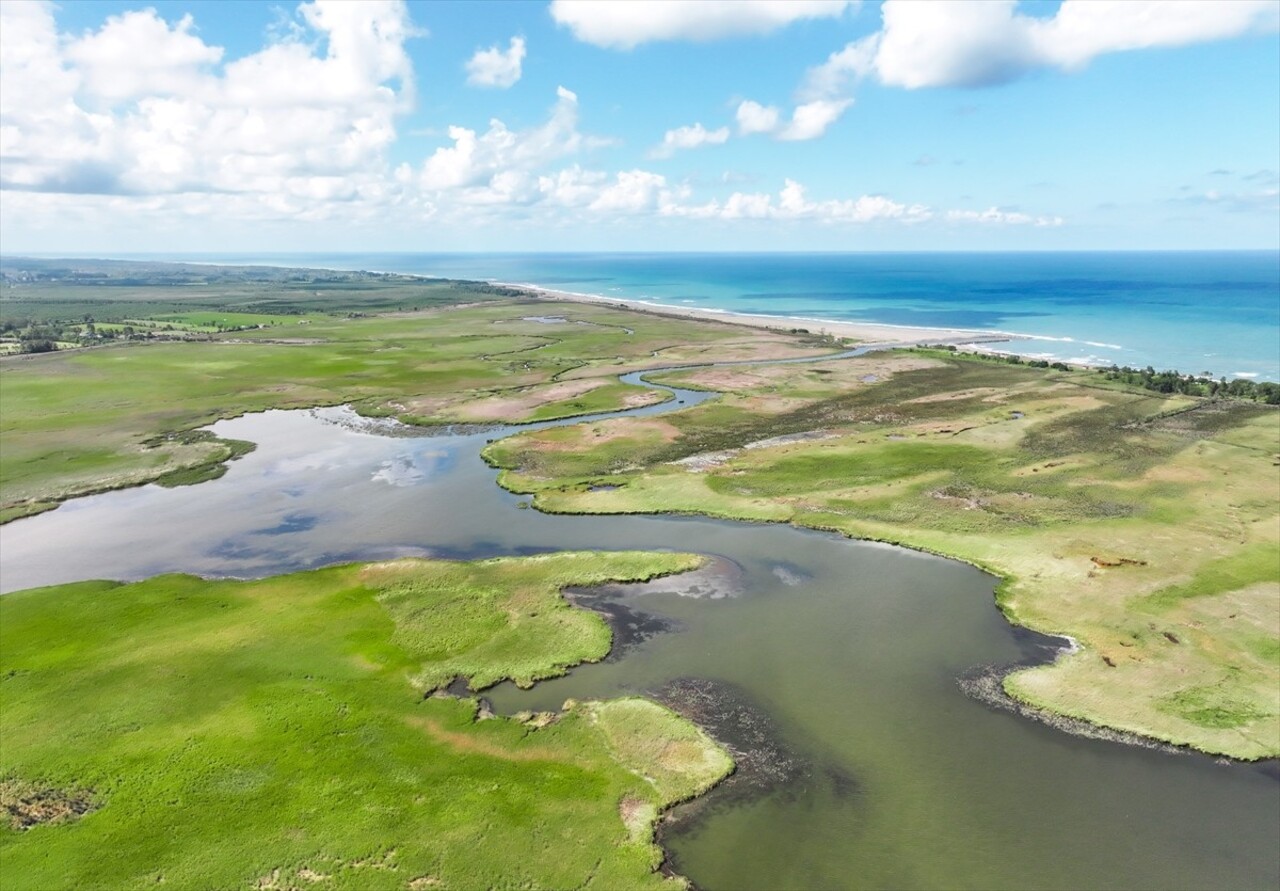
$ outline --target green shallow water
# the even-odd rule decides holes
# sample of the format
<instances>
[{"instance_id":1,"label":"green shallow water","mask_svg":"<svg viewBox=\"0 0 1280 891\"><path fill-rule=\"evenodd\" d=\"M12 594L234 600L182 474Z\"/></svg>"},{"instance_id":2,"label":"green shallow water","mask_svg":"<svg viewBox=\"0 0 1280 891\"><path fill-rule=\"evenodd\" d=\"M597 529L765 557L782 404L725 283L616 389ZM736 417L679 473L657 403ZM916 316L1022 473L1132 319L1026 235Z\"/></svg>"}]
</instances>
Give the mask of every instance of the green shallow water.
<instances>
[{"instance_id":1,"label":"green shallow water","mask_svg":"<svg viewBox=\"0 0 1280 891\"><path fill-rule=\"evenodd\" d=\"M623 612L617 655L525 692L502 686L486 693L501 711L558 707L565 699L650 691L690 710L729 743L750 750L741 776L679 813L663 835L675 867L705 889L763 888L1272 888L1280 886L1280 778L1275 765L1228 764L1075 737L982 704L964 695L956 679L980 666L1045 657L1050 641L1011 628L994 606L992 577L952 561L785 527L661 517L555 517L516 507L522 500L500 490L477 453L494 431L455 436L390 436L338 409L255 414L215 425L220 434L260 443L221 479L185 489L146 487L94 496L4 527L0 582L4 590L97 577L130 579L173 570L250 577L349 560L405 555L481 556L563 549L653 548L702 552L719 558L700 576L616 591L605 605ZM673 695L672 690L709 690L707 697ZM628 639L656 622L666 630Z\"/></svg>"}]
</instances>

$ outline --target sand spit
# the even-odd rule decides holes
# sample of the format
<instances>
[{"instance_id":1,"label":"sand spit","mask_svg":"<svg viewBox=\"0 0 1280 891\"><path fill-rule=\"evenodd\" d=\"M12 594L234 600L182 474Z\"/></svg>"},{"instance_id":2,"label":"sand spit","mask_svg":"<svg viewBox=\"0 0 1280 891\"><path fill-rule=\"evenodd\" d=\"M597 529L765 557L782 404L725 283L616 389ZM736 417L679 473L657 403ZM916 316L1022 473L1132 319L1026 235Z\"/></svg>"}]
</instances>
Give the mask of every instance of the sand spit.
<instances>
[{"instance_id":1,"label":"sand spit","mask_svg":"<svg viewBox=\"0 0 1280 891\"><path fill-rule=\"evenodd\" d=\"M957 345L1008 341L1012 335L1000 332L967 329L914 327L872 323L843 322L809 318L759 315L665 304L639 300L607 297L583 293L549 289L527 284L493 282L498 285L519 289L537 298L583 303L612 305L636 311L668 316L718 322L760 329L788 332L794 329L804 329L812 333L852 339L865 343L950 344Z\"/></svg>"}]
</instances>

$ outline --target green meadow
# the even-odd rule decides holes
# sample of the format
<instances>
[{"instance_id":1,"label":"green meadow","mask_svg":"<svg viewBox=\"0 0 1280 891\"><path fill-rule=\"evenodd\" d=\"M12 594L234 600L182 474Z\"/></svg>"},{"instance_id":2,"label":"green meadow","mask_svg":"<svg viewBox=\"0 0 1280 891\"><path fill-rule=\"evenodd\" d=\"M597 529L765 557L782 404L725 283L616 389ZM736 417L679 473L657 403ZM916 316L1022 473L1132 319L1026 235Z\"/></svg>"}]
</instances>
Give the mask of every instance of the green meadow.
<instances>
[{"instance_id":1,"label":"green meadow","mask_svg":"<svg viewBox=\"0 0 1280 891\"><path fill-rule=\"evenodd\" d=\"M173 574L131 584L92 582L19 592L0 599L0 849L6 889L208 887L427 889L437 887L657 888L683 885L656 872L663 855L653 841L653 822L663 808L704 791L733 768L729 756L697 728L651 701L636 699L571 704L561 715L490 716L478 712L477 700L430 694L459 676L478 689L508 678L525 685L608 653L610 632L599 616L567 605L559 593L564 586L640 580L697 567L701 559L687 555L565 553L469 563L412 560L344 566L257 581L213 581Z\"/></svg>"}]
</instances>

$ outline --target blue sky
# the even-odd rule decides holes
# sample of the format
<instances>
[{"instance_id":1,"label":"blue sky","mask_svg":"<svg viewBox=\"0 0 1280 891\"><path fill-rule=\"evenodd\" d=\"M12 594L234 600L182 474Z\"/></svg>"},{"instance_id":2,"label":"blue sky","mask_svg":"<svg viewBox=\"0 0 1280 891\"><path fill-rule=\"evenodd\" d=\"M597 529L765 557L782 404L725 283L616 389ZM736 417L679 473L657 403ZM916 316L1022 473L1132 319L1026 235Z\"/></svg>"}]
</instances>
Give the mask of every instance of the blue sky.
<instances>
[{"instance_id":1,"label":"blue sky","mask_svg":"<svg viewBox=\"0 0 1280 891\"><path fill-rule=\"evenodd\" d=\"M5 2L0 5L0 244L5 252L444 250L852 250L1280 248L1280 3L1270 0L844 2L840 0L648 2L307 2Z\"/></svg>"}]
</instances>

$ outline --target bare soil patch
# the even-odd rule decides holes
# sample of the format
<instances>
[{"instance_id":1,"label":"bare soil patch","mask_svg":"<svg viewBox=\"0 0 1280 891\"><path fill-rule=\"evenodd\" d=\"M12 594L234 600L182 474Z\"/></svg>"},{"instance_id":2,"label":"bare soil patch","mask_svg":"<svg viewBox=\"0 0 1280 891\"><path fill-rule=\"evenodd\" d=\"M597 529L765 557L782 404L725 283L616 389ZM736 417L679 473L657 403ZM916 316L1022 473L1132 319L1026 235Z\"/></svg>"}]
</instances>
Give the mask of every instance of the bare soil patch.
<instances>
[{"instance_id":1,"label":"bare soil patch","mask_svg":"<svg viewBox=\"0 0 1280 891\"><path fill-rule=\"evenodd\" d=\"M97 805L90 792L83 790L69 790L37 785L17 779L0 780L0 808L12 829L27 830L39 825L61 823L76 819L96 809Z\"/></svg>"}]
</instances>

